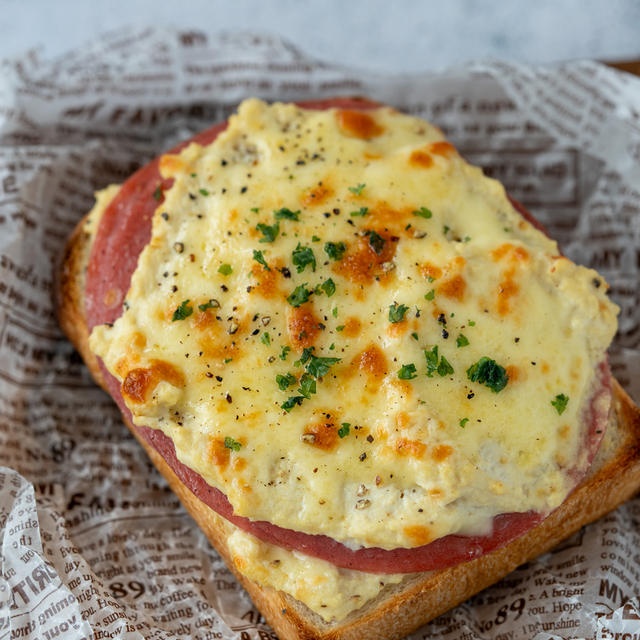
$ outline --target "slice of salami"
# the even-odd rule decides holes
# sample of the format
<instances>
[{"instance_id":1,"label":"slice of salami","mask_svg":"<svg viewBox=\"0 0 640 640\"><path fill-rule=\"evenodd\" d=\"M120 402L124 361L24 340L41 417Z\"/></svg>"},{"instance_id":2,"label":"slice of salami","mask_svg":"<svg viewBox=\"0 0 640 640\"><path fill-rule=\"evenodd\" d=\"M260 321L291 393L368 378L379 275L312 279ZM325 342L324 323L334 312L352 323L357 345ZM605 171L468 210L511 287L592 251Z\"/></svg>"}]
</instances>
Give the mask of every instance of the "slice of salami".
<instances>
[{"instance_id":1,"label":"slice of salami","mask_svg":"<svg viewBox=\"0 0 640 640\"><path fill-rule=\"evenodd\" d=\"M448 535L424 546L389 550L374 548L352 549L324 535L312 535L283 528L270 523L236 516L226 496L177 459L173 441L162 432L142 426L136 428L144 439L157 450L184 484L204 503L237 526L264 541L326 560L340 567L378 573L399 573L435 570L471 560L505 545L542 521L546 514L530 512L502 514L494 517L492 534L484 536ZM157 159L138 171L126 181L103 215L93 245L86 278L85 309L89 331L98 324L114 322L122 313L122 306L140 253L150 240L152 215L163 200L163 191L171 187L171 180L162 180ZM579 466L567 471L577 485L598 449L605 430L608 416L601 408L601 395L610 393L610 373L604 362L600 367L598 384L585 415L585 454ZM353 110L375 109L377 104L363 99L340 98L299 104L305 108L322 109L334 107ZM226 122L214 126L172 149L169 153L177 153L191 142L209 145L226 127ZM130 423L131 415L122 398L119 382L99 363L111 394ZM517 210L530 222L544 231L543 227L518 203L512 202Z\"/></svg>"}]
</instances>

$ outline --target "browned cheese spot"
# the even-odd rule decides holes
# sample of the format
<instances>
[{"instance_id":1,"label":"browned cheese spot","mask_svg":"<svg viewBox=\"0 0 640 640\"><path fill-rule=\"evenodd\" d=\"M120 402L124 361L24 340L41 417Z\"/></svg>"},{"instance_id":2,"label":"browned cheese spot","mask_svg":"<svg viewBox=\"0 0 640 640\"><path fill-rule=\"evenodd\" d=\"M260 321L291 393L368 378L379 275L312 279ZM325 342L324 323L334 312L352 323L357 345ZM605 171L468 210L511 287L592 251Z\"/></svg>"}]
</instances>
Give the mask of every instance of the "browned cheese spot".
<instances>
[{"instance_id":1,"label":"browned cheese spot","mask_svg":"<svg viewBox=\"0 0 640 640\"><path fill-rule=\"evenodd\" d=\"M509 383L510 384L515 382L522 378L522 373L519 367L515 365L510 365L506 367L506 371Z\"/></svg>"},{"instance_id":2,"label":"browned cheese spot","mask_svg":"<svg viewBox=\"0 0 640 640\"><path fill-rule=\"evenodd\" d=\"M409 163L411 166L423 168L430 168L434 163L433 159L431 155L425 151L421 150L416 150L411 153L409 159Z\"/></svg>"},{"instance_id":3,"label":"browned cheese spot","mask_svg":"<svg viewBox=\"0 0 640 640\"><path fill-rule=\"evenodd\" d=\"M375 379L379 379L383 377L387 374L388 366L385 355L381 349L376 345L370 344L352 360L351 367L364 372L370 377Z\"/></svg>"},{"instance_id":4,"label":"browned cheese spot","mask_svg":"<svg viewBox=\"0 0 640 640\"><path fill-rule=\"evenodd\" d=\"M300 198L301 203L305 206L309 207L325 203L333 194L333 189L324 182L303 192Z\"/></svg>"},{"instance_id":5,"label":"browned cheese spot","mask_svg":"<svg viewBox=\"0 0 640 640\"><path fill-rule=\"evenodd\" d=\"M428 279L430 278L434 280L439 279L442 275L442 269L439 267L428 262L423 262L419 267L420 272L424 277Z\"/></svg>"},{"instance_id":6,"label":"browned cheese spot","mask_svg":"<svg viewBox=\"0 0 640 640\"><path fill-rule=\"evenodd\" d=\"M251 294L256 294L265 299L272 299L280 295L285 295L281 291L280 287L281 273L279 270L283 265L280 259L274 261L269 270L257 263L253 264L251 270L252 274L255 278L255 282L251 289Z\"/></svg>"},{"instance_id":7,"label":"browned cheese spot","mask_svg":"<svg viewBox=\"0 0 640 640\"><path fill-rule=\"evenodd\" d=\"M200 330L198 340L199 347L205 357L213 359L220 359L237 358L239 354L238 340L244 329L244 323L239 319L234 333L229 333L230 323L224 318L220 320L216 318L216 310L212 309L204 312L199 311L194 313L192 323L193 327Z\"/></svg>"},{"instance_id":8,"label":"browned cheese spot","mask_svg":"<svg viewBox=\"0 0 640 640\"><path fill-rule=\"evenodd\" d=\"M405 438L400 438L395 441L394 448L397 454L404 457L411 457L419 459L423 457L426 450L426 445L422 442Z\"/></svg>"},{"instance_id":9,"label":"browned cheese spot","mask_svg":"<svg viewBox=\"0 0 640 640\"><path fill-rule=\"evenodd\" d=\"M362 325L361 321L356 317L348 317L344 324L344 328L342 332L343 336L351 338L357 337L361 331Z\"/></svg>"},{"instance_id":10,"label":"browned cheese spot","mask_svg":"<svg viewBox=\"0 0 640 640\"><path fill-rule=\"evenodd\" d=\"M306 426L302 435L302 441L310 446L315 447L324 451L332 451L336 446L339 438L336 427L337 419L331 412L324 412L320 414L321 419Z\"/></svg>"},{"instance_id":11,"label":"browned cheese spot","mask_svg":"<svg viewBox=\"0 0 640 640\"><path fill-rule=\"evenodd\" d=\"M319 319L315 316L312 303L307 303L298 307L291 307L288 312L287 324L290 342L294 348L301 349L312 346L321 330L319 326Z\"/></svg>"},{"instance_id":12,"label":"browned cheese spot","mask_svg":"<svg viewBox=\"0 0 640 640\"><path fill-rule=\"evenodd\" d=\"M504 243L492 251L491 254L495 262L503 261L506 265L501 282L499 283L496 294L496 307L499 315L504 316L511 312L512 306L512 299L520 292L520 287L516 280L516 271L522 268L529 259L529 253L522 247L517 247L509 243Z\"/></svg>"},{"instance_id":13,"label":"browned cheese spot","mask_svg":"<svg viewBox=\"0 0 640 640\"><path fill-rule=\"evenodd\" d=\"M169 363L161 360L153 360L148 368L135 368L128 372L122 384L121 389L122 395L139 404L147 401L149 392L155 388L159 382L166 381L176 387L183 387L185 383L184 377L182 373Z\"/></svg>"},{"instance_id":14,"label":"browned cheese spot","mask_svg":"<svg viewBox=\"0 0 640 640\"><path fill-rule=\"evenodd\" d=\"M452 447L448 445L438 445L433 448L431 453L431 457L437 462L442 462L448 458L453 452Z\"/></svg>"},{"instance_id":15,"label":"browned cheese spot","mask_svg":"<svg viewBox=\"0 0 640 640\"><path fill-rule=\"evenodd\" d=\"M347 252L342 259L333 266L334 271L354 283L363 285L372 283L376 278L382 283L388 282L393 271L385 272L382 265L391 262L395 254L397 243L397 238L391 236L383 231L376 231L386 241L379 255L370 244L367 236L359 237L356 244L349 246Z\"/></svg>"},{"instance_id":16,"label":"browned cheese spot","mask_svg":"<svg viewBox=\"0 0 640 640\"><path fill-rule=\"evenodd\" d=\"M368 213L365 219L368 225L372 225L377 229L383 229L389 233L394 233L396 236L402 234L408 236L412 234L404 230L408 222L414 219L413 213L414 207L405 207L403 208L393 207L388 203L384 201L379 201L369 207Z\"/></svg>"},{"instance_id":17,"label":"browned cheese spot","mask_svg":"<svg viewBox=\"0 0 640 640\"><path fill-rule=\"evenodd\" d=\"M412 525L404 527L404 534L417 546L422 546L428 544L433 541L433 534L428 526L420 525Z\"/></svg>"},{"instance_id":18,"label":"browned cheese spot","mask_svg":"<svg viewBox=\"0 0 640 640\"><path fill-rule=\"evenodd\" d=\"M208 453L209 461L214 465L223 469L228 467L230 459L230 452L231 450L224 445L224 440L220 438L210 438L209 442Z\"/></svg>"},{"instance_id":19,"label":"browned cheese spot","mask_svg":"<svg viewBox=\"0 0 640 640\"><path fill-rule=\"evenodd\" d=\"M384 127L378 124L372 115L364 112L351 110L341 110L336 113L338 126L345 135L362 139L370 139L381 135L384 131Z\"/></svg>"},{"instance_id":20,"label":"browned cheese spot","mask_svg":"<svg viewBox=\"0 0 640 640\"><path fill-rule=\"evenodd\" d=\"M431 154L438 155L445 157L457 154L455 147L450 143L446 141L440 141L433 143L428 147Z\"/></svg>"},{"instance_id":21,"label":"browned cheese spot","mask_svg":"<svg viewBox=\"0 0 640 640\"><path fill-rule=\"evenodd\" d=\"M461 301L464 299L466 288L466 281L459 273L441 282L438 286L437 290L439 294L449 298Z\"/></svg>"}]
</instances>

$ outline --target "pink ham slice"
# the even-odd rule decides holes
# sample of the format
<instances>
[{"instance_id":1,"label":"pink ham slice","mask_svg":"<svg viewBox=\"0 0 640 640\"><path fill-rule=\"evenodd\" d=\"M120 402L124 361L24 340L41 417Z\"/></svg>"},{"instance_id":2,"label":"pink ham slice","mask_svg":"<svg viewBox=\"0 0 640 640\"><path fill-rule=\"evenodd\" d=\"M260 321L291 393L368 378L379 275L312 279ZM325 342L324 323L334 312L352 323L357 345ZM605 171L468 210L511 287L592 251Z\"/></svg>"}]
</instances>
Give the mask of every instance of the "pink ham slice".
<instances>
[{"instance_id":1,"label":"pink ham slice","mask_svg":"<svg viewBox=\"0 0 640 640\"><path fill-rule=\"evenodd\" d=\"M521 535L544 519L545 514L531 512L502 514L494 517L492 534L484 536L448 535L424 546L389 550L377 548L363 548L354 550L327 536L313 535L234 515L232 506L222 492L206 483L203 477L177 460L173 441L160 431L139 425L138 433L158 451L183 483L204 503L240 528L252 534L261 540L322 559L341 567L376 573L405 573L440 569L473 559L499 548ZM171 187L171 181L163 181L158 170L159 160L155 159L126 181L103 215L93 244L86 277L85 310L89 331L98 324L112 323L122 314L122 303L129 287L139 254L150 240L152 215L162 200L162 191ZM567 471L576 484L580 481L600 446L608 418L606 413L598 409L600 397L611 393L609 367L604 362L600 366L600 382L585 413L585 420L588 424L585 437L586 456L582 466ZM328 100L300 103L304 108L323 109L334 107L346 109L366 110L378 107L376 103L359 99L340 98ZM110 392L127 420L131 423L131 415L122 398L119 382L99 362ZM205 145L213 141L226 127L226 122L214 126L172 149L169 153L177 153L192 141ZM513 202L519 213L537 227L545 230L522 206Z\"/></svg>"}]
</instances>

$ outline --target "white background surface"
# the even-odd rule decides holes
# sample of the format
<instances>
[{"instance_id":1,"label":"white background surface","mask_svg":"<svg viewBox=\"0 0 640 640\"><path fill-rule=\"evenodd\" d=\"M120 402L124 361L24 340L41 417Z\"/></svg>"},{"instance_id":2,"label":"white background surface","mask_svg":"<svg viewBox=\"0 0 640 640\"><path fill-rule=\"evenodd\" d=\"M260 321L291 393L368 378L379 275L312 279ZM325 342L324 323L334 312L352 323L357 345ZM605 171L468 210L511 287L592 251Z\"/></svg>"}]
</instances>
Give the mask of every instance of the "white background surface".
<instances>
[{"instance_id":1,"label":"white background surface","mask_svg":"<svg viewBox=\"0 0 640 640\"><path fill-rule=\"evenodd\" d=\"M495 58L536 63L582 58L613 60L640 58L640 0L239 0L16 0L0 0L0 58L16 55L38 46L46 57L58 55L105 31L117 30L126 25L175 26L208 31L243 30L267 32L283 36L308 53L324 60L373 70L399 72L439 69L460 62Z\"/></svg>"}]
</instances>

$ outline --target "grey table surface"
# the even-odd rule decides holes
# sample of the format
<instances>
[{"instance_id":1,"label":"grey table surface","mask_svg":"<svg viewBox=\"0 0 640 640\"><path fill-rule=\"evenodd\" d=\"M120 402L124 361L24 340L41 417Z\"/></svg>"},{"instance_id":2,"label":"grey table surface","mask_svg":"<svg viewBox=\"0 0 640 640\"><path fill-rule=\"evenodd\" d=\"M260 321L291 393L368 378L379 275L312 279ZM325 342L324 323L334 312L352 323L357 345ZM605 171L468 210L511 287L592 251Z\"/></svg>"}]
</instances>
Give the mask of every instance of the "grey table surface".
<instances>
[{"instance_id":1,"label":"grey table surface","mask_svg":"<svg viewBox=\"0 0 640 640\"><path fill-rule=\"evenodd\" d=\"M42 56L52 57L79 46L103 32L116 30L125 26L173 26L211 31L249 30L280 35L311 55L324 60L382 72L408 72L440 69L470 60L501 59L537 63L543 63L582 58L613 60L640 58L640 0L270 0L185 0L170 2L162 0L0 0L0 58L15 56L37 47Z\"/></svg>"}]
</instances>

